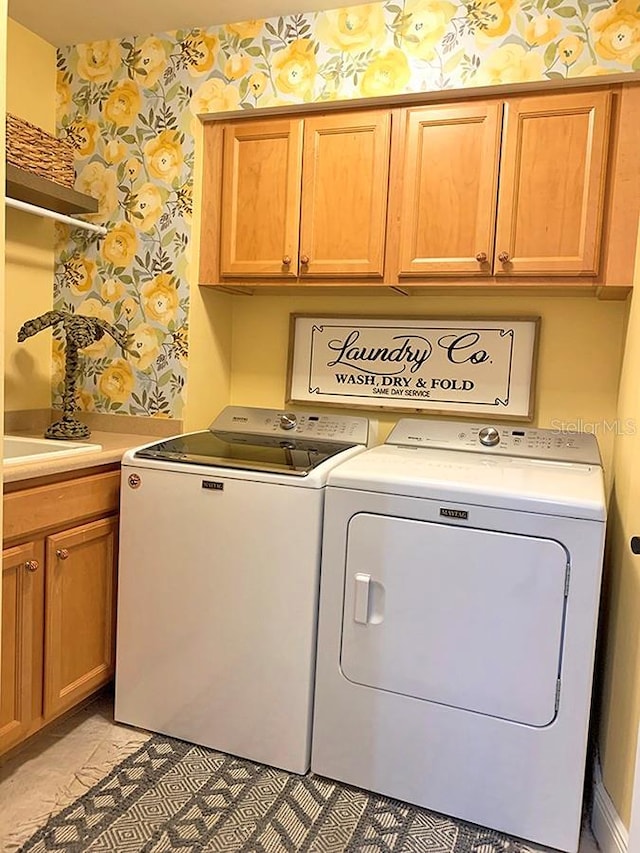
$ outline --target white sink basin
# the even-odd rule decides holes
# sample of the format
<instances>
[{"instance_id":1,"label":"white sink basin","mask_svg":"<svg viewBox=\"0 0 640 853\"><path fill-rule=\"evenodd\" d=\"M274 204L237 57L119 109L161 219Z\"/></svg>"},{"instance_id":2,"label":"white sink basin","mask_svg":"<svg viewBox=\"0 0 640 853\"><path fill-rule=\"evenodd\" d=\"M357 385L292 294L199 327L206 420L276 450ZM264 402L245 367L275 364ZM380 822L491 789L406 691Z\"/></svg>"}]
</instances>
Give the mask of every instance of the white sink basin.
<instances>
[{"instance_id":1,"label":"white sink basin","mask_svg":"<svg viewBox=\"0 0 640 853\"><path fill-rule=\"evenodd\" d=\"M97 444L58 440L31 438L19 436L4 436L3 461L4 465L20 464L38 461L46 461L50 459L101 450L102 446Z\"/></svg>"}]
</instances>

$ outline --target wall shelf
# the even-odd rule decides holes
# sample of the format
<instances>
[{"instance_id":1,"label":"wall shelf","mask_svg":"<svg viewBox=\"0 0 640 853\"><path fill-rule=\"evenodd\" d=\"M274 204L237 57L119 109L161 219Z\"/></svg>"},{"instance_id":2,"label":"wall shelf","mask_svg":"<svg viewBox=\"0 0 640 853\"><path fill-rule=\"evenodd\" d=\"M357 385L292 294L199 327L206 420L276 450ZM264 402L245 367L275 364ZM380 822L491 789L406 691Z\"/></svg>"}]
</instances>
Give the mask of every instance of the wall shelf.
<instances>
[{"instance_id":1,"label":"wall shelf","mask_svg":"<svg viewBox=\"0 0 640 853\"><path fill-rule=\"evenodd\" d=\"M11 198L64 214L95 213L98 209L98 203L97 199L61 185L11 165L6 164L6 195Z\"/></svg>"}]
</instances>

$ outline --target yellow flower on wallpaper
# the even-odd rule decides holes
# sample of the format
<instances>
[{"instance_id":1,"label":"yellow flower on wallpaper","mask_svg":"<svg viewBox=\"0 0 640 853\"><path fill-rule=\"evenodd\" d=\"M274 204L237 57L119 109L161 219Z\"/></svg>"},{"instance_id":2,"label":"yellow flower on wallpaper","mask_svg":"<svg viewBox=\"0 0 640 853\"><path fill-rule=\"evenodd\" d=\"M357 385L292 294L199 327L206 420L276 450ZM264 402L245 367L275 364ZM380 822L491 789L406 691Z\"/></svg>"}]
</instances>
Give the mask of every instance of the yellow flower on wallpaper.
<instances>
[{"instance_id":1,"label":"yellow flower on wallpaper","mask_svg":"<svg viewBox=\"0 0 640 853\"><path fill-rule=\"evenodd\" d=\"M179 302L175 283L170 275L162 273L143 284L140 291L144 308L147 315L156 322L166 326L175 318Z\"/></svg>"},{"instance_id":2,"label":"yellow flower on wallpaper","mask_svg":"<svg viewBox=\"0 0 640 853\"><path fill-rule=\"evenodd\" d=\"M140 111L141 99L139 88L135 81L127 79L119 82L107 99L103 108L105 118L120 127L129 127L138 117Z\"/></svg>"},{"instance_id":3,"label":"yellow flower on wallpaper","mask_svg":"<svg viewBox=\"0 0 640 853\"><path fill-rule=\"evenodd\" d=\"M153 184L148 182L142 185L134 197L133 216L133 222L137 228L145 232L151 231L155 226L163 211L163 197L159 189Z\"/></svg>"},{"instance_id":4,"label":"yellow flower on wallpaper","mask_svg":"<svg viewBox=\"0 0 640 853\"><path fill-rule=\"evenodd\" d=\"M115 170L106 168L102 163L95 161L86 165L79 174L76 181L76 187L79 191L92 196L98 200L98 214L92 214L90 218L101 220L108 219L117 207L117 186Z\"/></svg>"},{"instance_id":5,"label":"yellow flower on wallpaper","mask_svg":"<svg viewBox=\"0 0 640 853\"><path fill-rule=\"evenodd\" d=\"M138 247L138 240L136 231L132 224L126 221L123 221L116 224L106 235L102 244L101 251L104 260L112 264L116 267L126 267L133 261Z\"/></svg>"},{"instance_id":6,"label":"yellow flower on wallpaper","mask_svg":"<svg viewBox=\"0 0 640 853\"><path fill-rule=\"evenodd\" d=\"M83 79L93 83L102 83L112 81L121 62L121 54L118 40L101 40L77 45L77 73Z\"/></svg>"},{"instance_id":7,"label":"yellow flower on wallpaper","mask_svg":"<svg viewBox=\"0 0 640 853\"><path fill-rule=\"evenodd\" d=\"M238 88L219 79L213 78L204 82L194 93L190 102L190 110L195 115L228 111L239 109L240 99Z\"/></svg>"},{"instance_id":8,"label":"yellow flower on wallpaper","mask_svg":"<svg viewBox=\"0 0 640 853\"><path fill-rule=\"evenodd\" d=\"M225 25L225 29L229 34L234 35L242 39L249 38L254 39L258 36L264 25L264 19L252 19L247 21L229 24Z\"/></svg>"},{"instance_id":9,"label":"yellow flower on wallpaper","mask_svg":"<svg viewBox=\"0 0 640 853\"><path fill-rule=\"evenodd\" d=\"M102 283L100 291L100 295L105 302L114 303L123 297L125 292L124 284L118 279L111 278Z\"/></svg>"},{"instance_id":10,"label":"yellow flower on wallpaper","mask_svg":"<svg viewBox=\"0 0 640 853\"><path fill-rule=\"evenodd\" d=\"M605 76L611 74L616 73L616 69L612 68L607 68L600 65L592 64L583 68L579 71L575 70L575 73L569 72L569 76L582 77L594 77Z\"/></svg>"},{"instance_id":11,"label":"yellow flower on wallpaper","mask_svg":"<svg viewBox=\"0 0 640 853\"><path fill-rule=\"evenodd\" d=\"M145 88L153 88L156 84L160 76L164 72L167 62L167 57L165 47L160 39L152 36L148 38L137 48L139 55L134 70L139 83Z\"/></svg>"},{"instance_id":12,"label":"yellow flower on wallpaper","mask_svg":"<svg viewBox=\"0 0 640 853\"><path fill-rule=\"evenodd\" d=\"M131 181L135 180L139 173L141 165L139 161L133 158L129 158L126 163L125 166L126 177Z\"/></svg>"},{"instance_id":13,"label":"yellow flower on wallpaper","mask_svg":"<svg viewBox=\"0 0 640 853\"><path fill-rule=\"evenodd\" d=\"M296 39L288 47L273 54L272 63L276 87L283 93L292 94L307 100L311 100L317 69L314 44L310 39Z\"/></svg>"},{"instance_id":14,"label":"yellow flower on wallpaper","mask_svg":"<svg viewBox=\"0 0 640 853\"><path fill-rule=\"evenodd\" d=\"M219 48L219 40L215 35L207 33L203 31L199 31L191 33L184 43L185 47L185 55L187 59L187 67L189 74L193 77L197 77L202 76L210 72L213 67Z\"/></svg>"},{"instance_id":15,"label":"yellow flower on wallpaper","mask_svg":"<svg viewBox=\"0 0 640 853\"><path fill-rule=\"evenodd\" d=\"M57 338L53 338L52 345L52 377L56 383L61 382L64 376L65 370L65 356L66 348L62 341L58 340Z\"/></svg>"},{"instance_id":16,"label":"yellow flower on wallpaper","mask_svg":"<svg viewBox=\"0 0 640 853\"><path fill-rule=\"evenodd\" d=\"M612 6L595 13L590 23L589 27L593 36L594 49L601 58L631 64L640 56L640 9L638 0L618 0Z\"/></svg>"},{"instance_id":17,"label":"yellow flower on wallpaper","mask_svg":"<svg viewBox=\"0 0 640 853\"><path fill-rule=\"evenodd\" d=\"M456 7L446 0L408 0L404 8L406 20L401 29L401 33L403 37L403 48L411 55L424 60L432 60L436 54L435 48L445 35L448 26L456 11Z\"/></svg>"},{"instance_id":18,"label":"yellow flower on wallpaper","mask_svg":"<svg viewBox=\"0 0 640 853\"><path fill-rule=\"evenodd\" d=\"M562 28L562 23L559 18L548 15L538 15L532 21L528 23L525 29L525 38L528 44L534 46L539 46L547 43L557 37Z\"/></svg>"},{"instance_id":19,"label":"yellow flower on wallpaper","mask_svg":"<svg viewBox=\"0 0 640 853\"><path fill-rule=\"evenodd\" d=\"M135 316L139 309L139 306L136 300L132 296L128 296L123 299L121 309L124 314L129 321Z\"/></svg>"},{"instance_id":20,"label":"yellow flower on wallpaper","mask_svg":"<svg viewBox=\"0 0 640 853\"><path fill-rule=\"evenodd\" d=\"M72 292L77 295L87 292L92 289L93 282L96 274L96 264L90 259L83 257L73 257L65 264L66 282Z\"/></svg>"},{"instance_id":21,"label":"yellow flower on wallpaper","mask_svg":"<svg viewBox=\"0 0 640 853\"><path fill-rule=\"evenodd\" d=\"M562 63L568 66L576 62L584 50L584 44L582 40L575 35L569 35L559 41L558 46L558 54Z\"/></svg>"},{"instance_id":22,"label":"yellow flower on wallpaper","mask_svg":"<svg viewBox=\"0 0 640 853\"><path fill-rule=\"evenodd\" d=\"M71 89L68 83L65 81L61 72L57 72L56 81L56 118L59 123L70 111L72 102Z\"/></svg>"},{"instance_id":23,"label":"yellow flower on wallpaper","mask_svg":"<svg viewBox=\"0 0 640 853\"><path fill-rule=\"evenodd\" d=\"M91 412L95 410L95 403L93 395L84 389L76 389L75 394L75 401L77 406L80 411Z\"/></svg>"},{"instance_id":24,"label":"yellow flower on wallpaper","mask_svg":"<svg viewBox=\"0 0 640 853\"><path fill-rule=\"evenodd\" d=\"M129 363L122 358L118 358L111 362L101 375L98 384L99 392L113 402L123 403L127 401L134 387L134 378L132 369Z\"/></svg>"},{"instance_id":25,"label":"yellow flower on wallpaper","mask_svg":"<svg viewBox=\"0 0 640 853\"><path fill-rule=\"evenodd\" d=\"M160 345L161 333L146 323L142 323L133 330L131 338L130 349L138 357L133 357L132 362L137 369L146 371L157 358L160 353Z\"/></svg>"},{"instance_id":26,"label":"yellow flower on wallpaper","mask_svg":"<svg viewBox=\"0 0 640 853\"><path fill-rule=\"evenodd\" d=\"M538 53L527 51L520 44L508 44L499 47L482 63L474 81L477 85L498 85L508 83L524 82L542 79L545 68L543 57Z\"/></svg>"},{"instance_id":27,"label":"yellow flower on wallpaper","mask_svg":"<svg viewBox=\"0 0 640 853\"><path fill-rule=\"evenodd\" d=\"M224 67L224 73L227 78L231 80L235 80L239 79L247 74L251 65L251 57L237 53L231 55L226 61Z\"/></svg>"},{"instance_id":28,"label":"yellow flower on wallpaper","mask_svg":"<svg viewBox=\"0 0 640 853\"><path fill-rule=\"evenodd\" d=\"M374 3L330 10L319 15L316 25L316 35L318 40L325 45L343 52L356 53L362 53L368 50L380 48L385 38L384 4L380 3Z\"/></svg>"},{"instance_id":29,"label":"yellow flower on wallpaper","mask_svg":"<svg viewBox=\"0 0 640 853\"><path fill-rule=\"evenodd\" d=\"M81 157L87 157L95 152L97 140L100 135L100 130L97 123L87 118L76 117L72 123L67 129L67 138L72 144Z\"/></svg>"},{"instance_id":30,"label":"yellow flower on wallpaper","mask_svg":"<svg viewBox=\"0 0 640 853\"><path fill-rule=\"evenodd\" d=\"M360 84L360 94L364 97L374 97L400 93L404 91L410 80L411 73L406 55L400 49L392 49L374 58L365 71Z\"/></svg>"},{"instance_id":31,"label":"yellow flower on wallpaper","mask_svg":"<svg viewBox=\"0 0 640 853\"><path fill-rule=\"evenodd\" d=\"M144 148L144 155L149 175L154 178L170 183L179 176L184 160L178 131L172 130L163 130L160 134L146 142Z\"/></svg>"},{"instance_id":32,"label":"yellow flower on wallpaper","mask_svg":"<svg viewBox=\"0 0 640 853\"><path fill-rule=\"evenodd\" d=\"M64 223L58 222L54 222L54 250L57 254L66 247L69 241L71 233L70 226Z\"/></svg>"},{"instance_id":33,"label":"yellow flower on wallpaper","mask_svg":"<svg viewBox=\"0 0 640 853\"><path fill-rule=\"evenodd\" d=\"M113 324L113 313L111 307L103 304L100 300L90 297L82 302L77 309L77 314L82 314L86 316L98 318ZM82 348L83 353L92 358L101 358L106 356L107 354L115 345L114 341L109 335L105 334L102 338L86 347Z\"/></svg>"},{"instance_id":34,"label":"yellow flower on wallpaper","mask_svg":"<svg viewBox=\"0 0 640 853\"><path fill-rule=\"evenodd\" d=\"M517 0L477 0L471 15L472 20L476 21L478 26L477 39L481 42L483 37L493 39L506 34L511 26L511 18L510 13Z\"/></svg>"},{"instance_id":35,"label":"yellow flower on wallpaper","mask_svg":"<svg viewBox=\"0 0 640 853\"><path fill-rule=\"evenodd\" d=\"M113 139L107 142L104 146L104 158L107 163L113 165L121 161L127 152L127 149L123 140Z\"/></svg>"},{"instance_id":36,"label":"yellow flower on wallpaper","mask_svg":"<svg viewBox=\"0 0 640 853\"><path fill-rule=\"evenodd\" d=\"M250 75L248 82L250 90L255 97L260 97L264 91L266 87L268 79L264 73L260 71L257 71Z\"/></svg>"}]
</instances>

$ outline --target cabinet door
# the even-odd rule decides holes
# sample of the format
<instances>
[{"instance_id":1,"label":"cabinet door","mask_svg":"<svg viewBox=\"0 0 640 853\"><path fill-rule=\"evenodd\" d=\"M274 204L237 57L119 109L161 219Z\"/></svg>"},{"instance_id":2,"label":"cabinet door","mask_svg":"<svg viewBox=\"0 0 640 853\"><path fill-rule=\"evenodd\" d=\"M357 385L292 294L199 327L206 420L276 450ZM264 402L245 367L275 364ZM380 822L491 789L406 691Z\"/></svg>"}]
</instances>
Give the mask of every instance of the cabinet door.
<instances>
[{"instance_id":1,"label":"cabinet door","mask_svg":"<svg viewBox=\"0 0 640 853\"><path fill-rule=\"evenodd\" d=\"M117 519L111 518L85 524L46 538L46 552L44 699L44 717L50 719L83 699L112 677L114 666L114 590L115 586Z\"/></svg>"},{"instance_id":2,"label":"cabinet door","mask_svg":"<svg viewBox=\"0 0 640 853\"><path fill-rule=\"evenodd\" d=\"M607 92L552 95L517 99L507 101L505 130L501 163L494 273L498 275L595 275L598 271L601 226L603 213L611 95Z\"/></svg>"},{"instance_id":3,"label":"cabinet door","mask_svg":"<svg viewBox=\"0 0 640 853\"><path fill-rule=\"evenodd\" d=\"M493 251L502 104L494 102L478 102L469 105L437 106L407 111L406 143L402 187L399 275L490 275Z\"/></svg>"},{"instance_id":4,"label":"cabinet door","mask_svg":"<svg viewBox=\"0 0 640 853\"><path fill-rule=\"evenodd\" d=\"M38 727L41 714L42 690L41 678L42 666L42 612L44 568L41 543L30 543L7 549L3 552L2 589L0 716L0 752L4 752Z\"/></svg>"},{"instance_id":5,"label":"cabinet door","mask_svg":"<svg viewBox=\"0 0 640 853\"><path fill-rule=\"evenodd\" d=\"M226 126L224 130L223 153L221 240L221 275L229 277L297 277L302 150L302 120L249 121Z\"/></svg>"},{"instance_id":6,"label":"cabinet door","mask_svg":"<svg viewBox=\"0 0 640 853\"><path fill-rule=\"evenodd\" d=\"M367 277L383 275L389 167L391 118L388 110L311 117L305 120L301 230L300 243L300 277L329 276Z\"/></svg>"}]
</instances>

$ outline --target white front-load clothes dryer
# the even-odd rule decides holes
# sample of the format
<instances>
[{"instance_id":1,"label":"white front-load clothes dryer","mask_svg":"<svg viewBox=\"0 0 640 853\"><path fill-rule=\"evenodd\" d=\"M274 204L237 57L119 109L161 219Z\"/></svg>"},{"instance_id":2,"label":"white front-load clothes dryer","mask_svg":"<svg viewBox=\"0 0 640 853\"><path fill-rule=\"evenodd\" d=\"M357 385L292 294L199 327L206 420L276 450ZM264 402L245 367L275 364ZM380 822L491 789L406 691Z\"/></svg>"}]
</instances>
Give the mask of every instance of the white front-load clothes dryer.
<instances>
[{"instance_id":1,"label":"white front-load clothes dryer","mask_svg":"<svg viewBox=\"0 0 640 853\"><path fill-rule=\"evenodd\" d=\"M578 845L605 525L605 507L602 470L595 436L508 426L485 427L468 423L403 419L385 444L346 461L329 475L325 507L312 763L314 772L562 850L575 851Z\"/></svg>"}]
</instances>

